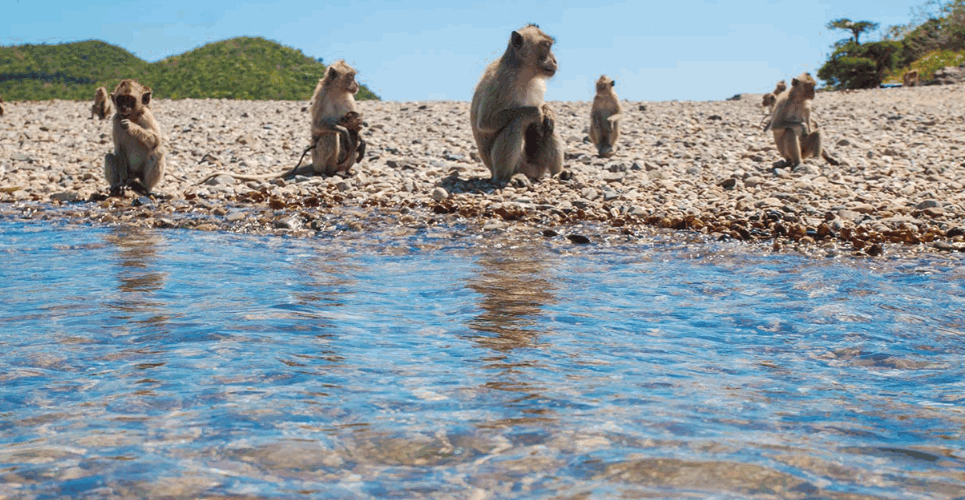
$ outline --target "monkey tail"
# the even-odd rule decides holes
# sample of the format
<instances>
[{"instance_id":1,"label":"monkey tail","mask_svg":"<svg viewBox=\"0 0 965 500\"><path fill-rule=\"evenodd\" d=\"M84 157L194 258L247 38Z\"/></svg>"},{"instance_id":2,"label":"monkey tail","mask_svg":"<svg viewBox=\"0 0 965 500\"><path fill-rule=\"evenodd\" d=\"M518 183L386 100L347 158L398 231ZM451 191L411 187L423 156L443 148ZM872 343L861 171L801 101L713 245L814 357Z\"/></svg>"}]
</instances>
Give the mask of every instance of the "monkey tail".
<instances>
[{"instance_id":1,"label":"monkey tail","mask_svg":"<svg viewBox=\"0 0 965 500\"><path fill-rule=\"evenodd\" d=\"M313 144L305 148L298 162L294 168L291 172L295 172L301 165L301 163L304 159L308 152L314 149L317 144L317 140L312 142L314 143Z\"/></svg>"}]
</instances>

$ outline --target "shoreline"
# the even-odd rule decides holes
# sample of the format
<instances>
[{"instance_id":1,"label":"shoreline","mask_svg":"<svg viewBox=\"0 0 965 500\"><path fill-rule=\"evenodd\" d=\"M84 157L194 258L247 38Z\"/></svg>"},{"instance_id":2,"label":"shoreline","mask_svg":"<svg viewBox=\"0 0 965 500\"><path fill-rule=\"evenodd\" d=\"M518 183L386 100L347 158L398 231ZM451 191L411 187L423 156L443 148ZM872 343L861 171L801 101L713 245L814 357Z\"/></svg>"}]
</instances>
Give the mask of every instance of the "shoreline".
<instances>
[{"instance_id":1,"label":"shoreline","mask_svg":"<svg viewBox=\"0 0 965 500\"><path fill-rule=\"evenodd\" d=\"M404 102L361 101L357 104L366 124L367 157L346 177L304 177L266 182L242 182L221 175L200 186L195 184L218 169L249 175L279 173L295 165L308 139L308 115L304 101L157 100L151 106L167 139L168 168L154 200L134 194L102 200L108 189L102 173L103 155L112 150L109 120L89 120L89 101L10 102L0 122L0 216L13 217L22 206L46 211L49 216L93 223L307 237L341 232L465 226L472 231L496 231L543 238L567 238L574 244L650 233L656 228L686 231L681 237L745 241L759 247L815 254L870 255L965 251L965 84L819 93L814 101L815 117L822 127L826 146L843 164L835 167L811 158L793 170L779 168L779 157L770 134L761 132L760 95L745 94L737 101L624 102L623 133L612 158L600 160L587 140L590 102L552 102L567 150L564 168L573 178L512 183L501 189L488 182L489 172L476 156L469 122L468 101Z\"/></svg>"}]
</instances>

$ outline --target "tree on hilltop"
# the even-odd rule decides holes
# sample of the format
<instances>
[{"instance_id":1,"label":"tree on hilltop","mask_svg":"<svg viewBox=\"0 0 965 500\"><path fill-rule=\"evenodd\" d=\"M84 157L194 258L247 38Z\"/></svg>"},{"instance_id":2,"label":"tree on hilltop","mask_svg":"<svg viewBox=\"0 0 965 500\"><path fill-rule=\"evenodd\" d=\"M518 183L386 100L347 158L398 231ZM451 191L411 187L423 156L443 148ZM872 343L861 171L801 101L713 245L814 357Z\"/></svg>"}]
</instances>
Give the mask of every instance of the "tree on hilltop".
<instances>
[{"instance_id":1,"label":"tree on hilltop","mask_svg":"<svg viewBox=\"0 0 965 500\"><path fill-rule=\"evenodd\" d=\"M878 28L879 23L876 23L868 21L852 21L846 17L829 22L826 27L830 30L837 29L845 31L850 31L853 35L853 39L854 43L860 45L859 36L862 32L868 31L872 31Z\"/></svg>"}]
</instances>

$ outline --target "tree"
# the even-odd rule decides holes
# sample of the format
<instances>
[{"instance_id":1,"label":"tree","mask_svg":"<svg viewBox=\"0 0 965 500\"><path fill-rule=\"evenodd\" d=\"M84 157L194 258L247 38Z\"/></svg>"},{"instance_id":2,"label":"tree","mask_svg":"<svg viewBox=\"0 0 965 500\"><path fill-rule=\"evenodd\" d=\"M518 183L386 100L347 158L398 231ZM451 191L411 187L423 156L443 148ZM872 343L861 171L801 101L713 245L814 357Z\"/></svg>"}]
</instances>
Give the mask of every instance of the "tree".
<instances>
[{"instance_id":1,"label":"tree","mask_svg":"<svg viewBox=\"0 0 965 500\"><path fill-rule=\"evenodd\" d=\"M859 36L862 32L868 31L872 31L878 28L879 24L877 23L866 21L862 21L854 22L847 18L842 18L829 22L826 28L830 30L837 29L852 32L854 43L860 45Z\"/></svg>"},{"instance_id":2,"label":"tree","mask_svg":"<svg viewBox=\"0 0 965 500\"><path fill-rule=\"evenodd\" d=\"M860 45L853 41L849 41L843 44L838 45L831 57L818 71L818 77L837 89L875 88L881 84L887 70L893 69L903 46L901 42L891 41L874 42Z\"/></svg>"}]
</instances>

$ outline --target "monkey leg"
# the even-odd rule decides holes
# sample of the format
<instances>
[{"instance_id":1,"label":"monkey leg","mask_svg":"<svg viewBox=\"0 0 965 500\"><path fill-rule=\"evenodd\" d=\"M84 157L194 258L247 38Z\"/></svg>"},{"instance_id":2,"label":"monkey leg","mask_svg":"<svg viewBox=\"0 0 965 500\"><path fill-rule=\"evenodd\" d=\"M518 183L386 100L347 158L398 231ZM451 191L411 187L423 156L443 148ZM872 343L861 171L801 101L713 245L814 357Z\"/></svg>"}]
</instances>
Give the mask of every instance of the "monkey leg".
<instances>
[{"instance_id":1,"label":"monkey leg","mask_svg":"<svg viewBox=\"0 0 965 500\"><path fill-rule=\"evenodd\" d=\"M366 142L360 137L358 139L357 156L356 163L360 163L364 158L366 146Z\"/></svg>"},{"instance_id":2,"label":"monkey leg","mask_svg":"<svg viewBox=\"0 0 965 500\"><path fill-rule=\"evenodd\" d=\"M138 177L143 187L150 193L153 189L162 180L166 167L165 156L163 152L155 150L145 160L142 166L142 170Z\"/></svg>"},{"instance_id":3,"label":"monkey leg","mask_svg":"<svg viewBox=\"0 0 965 500\"><path fill-rule=\"evenodd\" d=\"M598 157L603 158L607 158L612 157L614 153L610 138L610 133L602 133L599 142L597 143Z\"/></svg>"},{"instance_id":4,"label":"monkey leg","mask_svg":"<svg viewBox=\"0 0 965 500\"><path fill-rule=\"evenodd\" d=\"M329 176L335 175L338 171L339 164L338 160L340 151L340 140L337 134L328 134L320 137L315 144L315 148L312 151L312 161L313 171L317 174Z\"/></svg>"},{"instance_id":5,"label":"monkey leg","mask_svg":"<svg viewBox=\"0 0 965 500\"><path fill-rule=\"evenodd\" d=\"M358 148L358 144L360 141L358 134L353 131L345 130L344 133L339 132L340 146L338 166L337 171L348 171L357 161L359 157Z\"/></svg>"},{"instance_id":6,"label":"monkey leg","mask_svg":"<svg viewBox=\"0 0 965 500\"><path fill-rule=\"evenodd\" d=\"M612 150L610 138L611 126L610 122L604 117L602 113L595 113L592 117L590 135L591 139L598 151L598 157L606 157L606 154Z\"/></svg>"},{"instance_id":7,"label":"monkey leg","mask_svg":"<svg viewBox=\"0 0 965 500\"><path fill-rule=\"evenodd\" d=\"M564 152L563 140L555 130L555 126L551 123L547 124L545 120L542 126L532 125L527 129L524 148L525 160L518 170L532 179L538 179L548 172L552 177L562 171Z\"/></svg>"},{"instance_id":8,"label":"monkey leg","mask_svg":"<svg viewBox=\"0 0 965 500\"><path fill-rule=\"evenodd\" d=\"M110 153L106 153L104 163L104 169L105 177L110 187L110 196L117 196L123 193L125 187L129 181L129 172L125 161L123 155L117 155Z\"/></svg>"},{"instance_id":9,"label":"monkey leg","mask_svg":"<svg viewBox=\"0 0 965 500\"><path fill-rule=\"evenodd\" d=\"M523 162L524 146L524 131L528 128L525 119L517 118L506 125L493 140L490 152L492 162L489 166L492 174L492 180L499 184L505 184L516 173Z\"/></svg>"},{"instance_id":10,"label":"monkey leg","mask_svg":"<svg viewBox=\"0 0 965 500\"><path fill-rule=\"evenodd\" d=\"M799 136L794 130L788 129L775 131L776 145L783 158L792 166L797 166L802 162L801 147Z\"/></svg>"},{"instance_id":11,"label":"monkey leg","mask_svg":"<svg viewBox=\"0 0 965 500\"><path fill-rule=\"evenodd\" d=\"M804 135L801 139L801 152L802 158L807 158L811 157L818 158L822 157L822 141L820 131L817 130L809 134Z\"/></svg>"}]
</instances>

